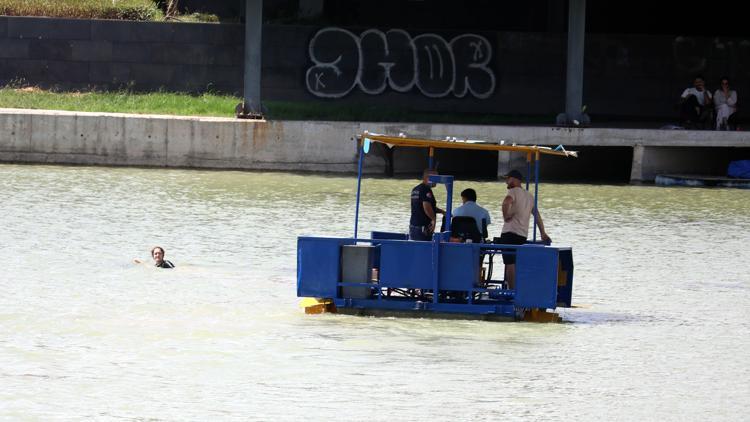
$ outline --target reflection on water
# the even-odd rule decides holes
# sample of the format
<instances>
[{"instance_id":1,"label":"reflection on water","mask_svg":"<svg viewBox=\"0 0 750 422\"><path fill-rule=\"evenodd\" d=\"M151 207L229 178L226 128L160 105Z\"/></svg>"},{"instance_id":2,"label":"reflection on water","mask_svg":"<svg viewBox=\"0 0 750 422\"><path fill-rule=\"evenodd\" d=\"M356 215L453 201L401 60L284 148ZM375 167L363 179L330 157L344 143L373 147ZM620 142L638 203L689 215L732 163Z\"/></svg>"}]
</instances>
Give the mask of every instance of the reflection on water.
<instances>
[{"instance_id":1,"label":"reflection on water","mask_svg":"<svg viewBox=\"0 0 750 422\"><path fill-rule=\"evenodd\" d=\"M554 242L573 246L576 266L574 302L582 307L561 312L570 323L553 325L303 315L295 298L296 236L306 234L352 236L355 178L288 174L3 165L0 174L0 419L300 420L306 419L398 420L432 418L440 420L559 419L738 420L750 410L750 339L750 251L750 191L723 189L684 189L628 186L542 185L540 208ZM406 231L409 194L416 180L369 179L364 182L360 230ZM502 183L458 181L455 192L472 186L497 223L504 189ZM133 258L147 259L150 246L161 245L177 268L168 272L131 264ZM445 194L436 187L439 202Z\"/></svg>"}]
</instances>

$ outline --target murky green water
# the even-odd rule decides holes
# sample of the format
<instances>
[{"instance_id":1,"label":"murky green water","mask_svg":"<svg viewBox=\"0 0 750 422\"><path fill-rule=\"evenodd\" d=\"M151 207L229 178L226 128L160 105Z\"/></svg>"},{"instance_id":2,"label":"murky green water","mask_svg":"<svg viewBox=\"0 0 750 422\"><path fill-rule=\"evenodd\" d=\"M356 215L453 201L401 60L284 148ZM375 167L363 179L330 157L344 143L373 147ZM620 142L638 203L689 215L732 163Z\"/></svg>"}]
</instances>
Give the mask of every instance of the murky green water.
<instances>
[{"instance_id":1,"label":"murky green water","mask_svg":"<svg viewBox=\"0 0 750 422\"><path fill-rule=\"evenodd\" d=\"M576 264L574 302L585 307L564 312L569 324L551 325L303 315L295 296L296 236L304 234L351 236L355 178L286 174L2 165L0 169L0 420L487 420L743 420L750 410L750 191L618 186L546 185L541 188L541 211L555 244L573 245ZM405 231L408 218L408 193L417 180L369 179L364 183L361 230ZM504 184L460 181L455 190L472 186L497 223ZM167 271L131 264L133 257L145 259L152 245L161 244L178 269Z\"/></svg>"}]
</instances>

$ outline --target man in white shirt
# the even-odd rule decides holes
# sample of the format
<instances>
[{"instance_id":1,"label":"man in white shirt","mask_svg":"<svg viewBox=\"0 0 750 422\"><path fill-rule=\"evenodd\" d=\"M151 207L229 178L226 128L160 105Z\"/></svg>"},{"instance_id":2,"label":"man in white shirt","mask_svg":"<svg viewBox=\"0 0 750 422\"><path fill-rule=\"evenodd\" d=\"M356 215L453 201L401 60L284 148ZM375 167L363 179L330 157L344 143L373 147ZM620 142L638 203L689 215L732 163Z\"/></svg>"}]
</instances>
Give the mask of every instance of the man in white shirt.
<instances>
[{"instance_id":1,"label":"man in white shirt","mask_svg":"<svg viewBox=\"0 0 750 422\"><path fill-rule=\"evenodd\" d=\"M705 87L705 82L703 77L699 75L694 78L693 87L685 89L682 94L680 100L680 108L682 124L688 128L697 128L704 129L711 126L711 119L713 98L711 94Z\"/></svg>"},{"instance_id":2,"label":"man in white shirt","mask_svg":"<svg viewBox=\"0 0 750 422\"><path fill-rule=\"evenodd\" d=\"M504 222L500 239L494 243L521 245L525 244L528 236L529 222L532 214L536 216L536 221L543 241L548 243L552 241L546 232L540 213L534 206L534 196L522 187L523 175L517 170L512 170L505 176L508 192L502 203L502 210ZM511 290L515 288L515 269L516 257L512 254L503 254L503 259L505 266L505 280Z\"/></svg>"},{"instance_id":3,"label":"man in white shirt","mask_svg":"<svg viewBox=\"0 0 750 422\"><path fill-rule=\"evenodd\" d=\"M475 189L468 188L461 192L461 197L463 204L455 209L453 212L453 216L466 216L474 218L475 222L476 222L479 233L483 235L482 219L483 219L488 227L491 223L490 213L484 208L476 204L477 197Z\"/></svg>"}]
</instances>

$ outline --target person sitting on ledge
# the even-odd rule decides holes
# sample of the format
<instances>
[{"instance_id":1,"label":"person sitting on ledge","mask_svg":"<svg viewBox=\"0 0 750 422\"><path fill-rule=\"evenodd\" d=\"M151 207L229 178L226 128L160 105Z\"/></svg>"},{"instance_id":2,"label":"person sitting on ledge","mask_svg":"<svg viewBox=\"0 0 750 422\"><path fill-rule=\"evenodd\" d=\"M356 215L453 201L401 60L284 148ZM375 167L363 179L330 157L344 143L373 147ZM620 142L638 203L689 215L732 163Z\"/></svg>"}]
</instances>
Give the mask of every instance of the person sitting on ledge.
<instances>
[{"instance_id":1,"label":"person sitting on ledge","mask_svg":"<svg viewBox=\"0 0 750 422\"><path fill-rule=\"evenodd\" d=\"M681 124L687 128L705 129L711 127L712 107L712 95L705 87L705 83L704 79L701 75L697 75L694 79L693 86L684 90L680 99L680 112Z\"/></svg>"},{"instance_id":2,"label":"person sitting on ledge","mask_svg":"<svg viewBox=\"0 0 750 422\"><path fill-rule=\"evenodd\" d=\"M164 249L159 246L155 246L151 251L152 258L154 259L155 265L158 268L166 268L168 269L175 268L175 265L171 262L164 259L165 253ZM134 262L139 264L144 262L138 259L134 259Z\"/></svg>"},{"instance_id":3,"label":"person sitting on ledge","mask_svg":"<svg viewBox=\"0 0 750 422\"><path fill-rule=\"evenodd\" d=\"M720 80L720 88L715 91L714 97L714 101L716 112L716 130L734 130L736 127L737 93L738 92L730 89L730 80L726 77L722 77Z\"/></svg>"}]
</instances>

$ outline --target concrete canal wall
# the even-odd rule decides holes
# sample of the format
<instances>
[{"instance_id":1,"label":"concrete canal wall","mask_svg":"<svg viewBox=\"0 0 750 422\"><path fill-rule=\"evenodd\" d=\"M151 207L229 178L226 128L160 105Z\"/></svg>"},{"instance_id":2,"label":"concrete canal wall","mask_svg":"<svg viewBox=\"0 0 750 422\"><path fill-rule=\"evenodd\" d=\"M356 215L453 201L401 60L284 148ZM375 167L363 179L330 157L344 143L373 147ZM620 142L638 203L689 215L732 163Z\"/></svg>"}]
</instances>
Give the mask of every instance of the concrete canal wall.
<instances>
[{"instance_id":1,"label":"concrete canal wall","mask_svg":"<svg viewBox=\"0 0 750 422\"><path fill-rule=\"evenodd\" d=\"M223 118L187 117L6 109L0 109L0 162L100 165L332 172L356 172L356 145L353 136L366 130L379 133L441 138L448 136L473 139L504 140L510 143L555 146L562 144L566 149L582 151L579 159L544 158L542 176L549 179L598 180L609 174L614 181L649 182L659 173L723 174L730 159L750 159L750 132L538 127L434 124L306 121L247 121ZM436 157L445 173L491 176L524 165L524 157L502 153L440 151ZM394 173L410 173L419 171L426 161L425 151L404 149L393 152ZM366 162L367 173L383 173L387 163L383 149L375 148Z\"/></svg>"}]
</instances>

